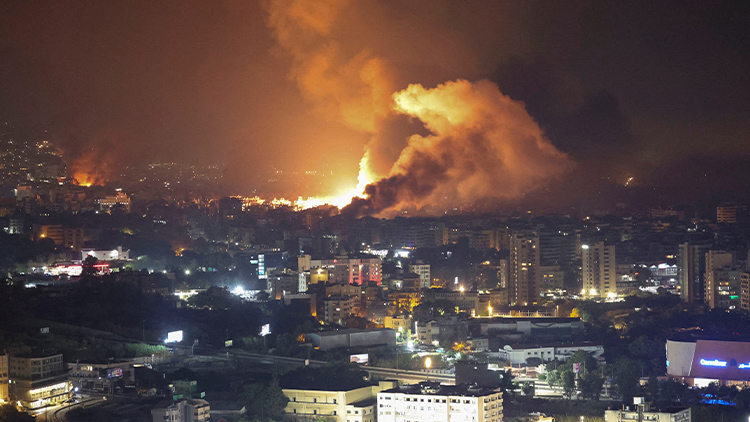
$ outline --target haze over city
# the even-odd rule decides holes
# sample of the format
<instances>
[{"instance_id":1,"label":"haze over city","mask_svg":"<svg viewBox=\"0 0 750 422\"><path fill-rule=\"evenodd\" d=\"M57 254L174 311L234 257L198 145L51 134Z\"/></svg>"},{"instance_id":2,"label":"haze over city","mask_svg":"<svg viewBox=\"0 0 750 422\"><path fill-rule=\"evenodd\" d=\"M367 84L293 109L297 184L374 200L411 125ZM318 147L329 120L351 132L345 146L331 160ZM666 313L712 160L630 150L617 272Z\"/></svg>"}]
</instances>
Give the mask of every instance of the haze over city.
<instances>
[{"instance_id":1,"label":"haze over city","mask_svg":"<svg viewBox=\"0 0 750 422\"><path fill-rule=\"evenodd\" d=\"M248 194L279 172L288 175L271 193L291 197L361 195L364 185L392 176L376 192L398 189L397 205L380 203L375 207L471 206L480 202L483 210L513 203L538 189L553 186L554 200L570 206L595 194L605 184L659 187L691 202L720 194L746 195L737 180L746 175L748 89L742 89L748 62L747 8L741 3L670 2L625 4L590 2L551 5L545 2L370 2L332 1L316 2L232 1L180 3L129 2L115 5L98 2L35 3L3 1L0 115L28 137L45 137L61 147L69 164L82 163L100 180L112 179L124 165L170 161L223 166L225 193ZM321 175L312 188L295 186L309 171ZM465 111L461 116L445 114L459 108Z\"/></svg>"}]
</instances>

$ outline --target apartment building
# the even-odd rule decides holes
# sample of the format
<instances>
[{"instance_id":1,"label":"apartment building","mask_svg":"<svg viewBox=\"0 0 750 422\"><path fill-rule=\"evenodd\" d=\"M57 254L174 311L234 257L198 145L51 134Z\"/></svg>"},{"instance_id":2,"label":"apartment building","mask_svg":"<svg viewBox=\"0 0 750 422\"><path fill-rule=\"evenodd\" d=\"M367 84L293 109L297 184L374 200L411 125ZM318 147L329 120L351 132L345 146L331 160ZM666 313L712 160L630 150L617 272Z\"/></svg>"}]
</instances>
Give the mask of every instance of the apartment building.
<instances>
[{"instance_id":1,"label":"apartment building","mask_svg":"<svg viewBox=\"0 0 750 422\"><path fill-rule=\"evenodd\" d=\"M397 381L380 381L375 385L370 385L347 390L332 388L328 389L294 388L286 386L290 388L282 388L283 393L289 400L285 412L287 420L301 421L316 420L320 418L324 418L330 421L343 422L373 422L377 421L376 412L376 401L378 392L394 388L398 385Z\"/></svg>"},{"instance_id":2,"label":"apartment building","mask_svg":"<svg viewBox=\"0 0 750 422\"><path fill-rule=\"evenodd\" d=\"M434 382L423 382L418 384L401 386L378 393L377 398L377 422L463 422L467 421L478 422L501 422L503 417L502 394L500 390L486 388L470 387L465 385L452 386L444 385Z\"/></svg>"}]
</instances>

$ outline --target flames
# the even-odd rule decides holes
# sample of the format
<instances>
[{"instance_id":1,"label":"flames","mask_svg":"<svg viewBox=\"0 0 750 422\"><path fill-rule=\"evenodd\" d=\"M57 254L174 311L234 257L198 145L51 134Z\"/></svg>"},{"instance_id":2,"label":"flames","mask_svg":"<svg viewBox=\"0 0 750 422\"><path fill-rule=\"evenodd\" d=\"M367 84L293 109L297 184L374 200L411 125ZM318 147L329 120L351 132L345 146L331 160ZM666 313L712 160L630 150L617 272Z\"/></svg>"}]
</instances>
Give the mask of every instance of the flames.
<instances>
[{"instance_id":1,"label":"flames","mask_svg":"<svg viewBox=\"0 0 750 422\"><path fill-rule=\"evenodd\" d=\"M74 161L71 167L72 181L80 186L90 187L94 185L100 185L106 182L106 177L101 173L97 172L97 165L92 161L94 157L83 156Z\"/></svg>"},{"instance_id":2,"label":"flames","mask_svg":"<svg viewBox=\"0 0 750 422\"><path fill-rule=\"evenodd\" d=\"M289 55L292 66L289 76L318 113L329 119L371 136L360 162L358 185L334 197L299 199L296 203L301 209L330 203L355 216L388 214L405 208L444 210L491 202L507 202L519 199L569 170L574 165L568 156L555 148L521 103L502 94L496 85L486 79L475 82L460 80L449 81L430 89L416 83L398 91L392 72L397 67L366 49L346 46L345 33L337 34L337 26L358 3L342 0L270 0L266 4L269 25L281 50ZM406 120L420 122L430 134L404 137L391 129Z\"/></svg>"},{"instance_id":3,"label":"flames","mask_svg":"<svg viewBox=\"0 0 750 422\"><path fill-rule=\"evenodd\" d=\"M110 173L112 168L111 164L116 160L114 152L110 149L105 149L101 147L92 147L73 159L72 163L68 165L73 182L81 186L89 187L95 185L104 185L109 179Z\"/></svg>"},{"instance_id":4,"label":"flames","mask_svg":"<svg viewBox=\"0 0 750 422\"><path fill-rule=\"evenodd\" d=\"M96 179L96 177L89 174L78 172L80 173L74 173L73 176L74 183L80 186L89 187L94 186Z\"/></svg>"}]
</instances>

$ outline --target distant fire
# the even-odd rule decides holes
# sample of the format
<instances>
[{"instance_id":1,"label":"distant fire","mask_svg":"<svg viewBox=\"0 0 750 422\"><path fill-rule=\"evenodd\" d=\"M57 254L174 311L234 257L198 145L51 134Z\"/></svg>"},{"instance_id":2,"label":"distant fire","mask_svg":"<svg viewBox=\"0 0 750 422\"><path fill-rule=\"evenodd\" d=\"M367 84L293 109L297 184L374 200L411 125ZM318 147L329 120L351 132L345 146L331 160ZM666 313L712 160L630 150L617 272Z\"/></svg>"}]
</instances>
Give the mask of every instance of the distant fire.
<instances>
[{"instance_id":1,"label":"distant fire","mask_svg":"<svg viewBox=\"0 0 750 422\"><path fill-rule=\"evenodd\" d=\"M90 187L90 186L94 185L96 178L88 174L84 173L74 173L73 176L73 180L74 178L76 184L80 186Z\"/></svg>"},{"instance_id":2,"label":"distant fire","mask_svg":"<svg viewBox=\"0 0 750 422\"><path fill-rule=\"evenodd\" d=\"M107 182L110 169L107 162L111 157L98 149L92 149L75 159L69 166L72 177L75 183L81 186L89 187L95 185L102 185Z\"/></svg>"},{"instance_id":3,"label":"distant fire","mask_svg":"<svg viewBox=\"0 0 750 422\"><path fill-rule=\"evenodd\" d=\"M347 49L348 42L338 28L358 2L338 1L270 0L265 3L268 25L280 49L291 58L290 77L318 115L370 137L361 160L358 186L342 195L326 198L310 198L296 202L303 208L325 203L338 206L345 214L355 216L383 216L409 208L433 213L481 203L488 204L510 203L558 178L574 166L570 157L555 148L521 102L515 101L501 92L497 85L487 80L471 81L461 79L451 80L431 88L416 83L399 90L404 82L397 82L398 66L370 49ZM394 124L408 119L420 121L427 132L408 135L390 132Z\"/></svg>"},{"instance_id":4,"label":"distant fire","mask_svg":"<svg viewBox=\"0 0 750 422\"><path fill-rule=\"evenodd\" d=\"M355 195L351 193L338 196L324 197L309 197L307 198L299 197L295 200L274 197L273 199L267 200L257 196L251 197L239 197L243 203L243 210L247 209L254 206L266 205L273 208L286 207L290 207L297 211L314 208L326 205L334 206L340 209L349 204Z\"/></svg>"}]
</instances>

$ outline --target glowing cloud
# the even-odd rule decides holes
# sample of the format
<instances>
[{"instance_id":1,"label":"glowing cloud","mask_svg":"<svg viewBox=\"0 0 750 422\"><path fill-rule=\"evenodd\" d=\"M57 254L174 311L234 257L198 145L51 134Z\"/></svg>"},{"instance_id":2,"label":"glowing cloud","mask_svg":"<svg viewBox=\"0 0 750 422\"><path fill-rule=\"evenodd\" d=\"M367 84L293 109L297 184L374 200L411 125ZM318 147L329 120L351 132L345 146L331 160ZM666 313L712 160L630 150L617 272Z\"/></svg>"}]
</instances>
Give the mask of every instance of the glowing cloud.
<instances>
[{"instance_id":1,"label":"glowing cloud","mask_svg":"<svg viewBox=\"0 0 750 422\"><path fill-rule=\"evenodd\" d=\"M380 213L396 208L418 208L429 206L446 209L462 206L472 206L480 201L517 199L570 169L572 165L570 159L551 144L541 129L526 111L522 103L515 101L501 93L495 84L488 81L471 82L459 80L428 89L416 84L394 95L397 110L422 121L431 134L427 136L413 135L387 177L366 187L367 199L356 199L346 210L359 215Z\"/></svg>"}]
</instances>

